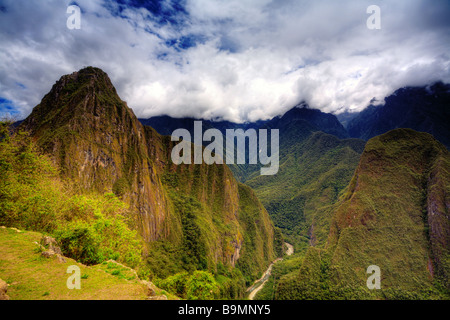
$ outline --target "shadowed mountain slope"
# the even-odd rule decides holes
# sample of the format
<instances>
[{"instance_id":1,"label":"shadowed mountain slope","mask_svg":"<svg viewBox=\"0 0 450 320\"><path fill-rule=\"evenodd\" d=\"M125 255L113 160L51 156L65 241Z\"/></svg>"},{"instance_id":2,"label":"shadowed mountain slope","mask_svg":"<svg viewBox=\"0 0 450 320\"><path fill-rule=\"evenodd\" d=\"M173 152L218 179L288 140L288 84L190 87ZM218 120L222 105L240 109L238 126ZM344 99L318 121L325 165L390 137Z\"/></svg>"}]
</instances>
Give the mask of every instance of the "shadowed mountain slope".
<instances>
[{"instance_id":1,"label":"shadowed mountain slope","mask_svg":"<svg viewBox=\"0 0 450 320\"><path fill-rule=\"evenodd\" d=\"M396 128L410 128L420 132L426 132L431 134L448 148L450 147L450 84L443 84L441 81L426 87L408 87L399 89L389 96L385 98L385 104L381 106L370 106L364 110L347 123L347 129L351 137L360 138L366 140Z\"/></svg>"}]
</instances>

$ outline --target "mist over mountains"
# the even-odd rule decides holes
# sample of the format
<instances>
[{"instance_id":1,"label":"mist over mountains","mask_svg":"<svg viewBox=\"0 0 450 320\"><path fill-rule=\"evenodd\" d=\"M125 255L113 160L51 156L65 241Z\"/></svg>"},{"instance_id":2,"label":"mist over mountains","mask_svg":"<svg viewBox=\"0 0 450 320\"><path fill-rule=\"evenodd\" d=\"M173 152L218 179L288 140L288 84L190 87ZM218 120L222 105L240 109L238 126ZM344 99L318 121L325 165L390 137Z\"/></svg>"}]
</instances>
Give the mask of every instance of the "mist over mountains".
<instances>
[{"instance_id":1,"label":"mist over mountains","mask_svg":"<svg viewBox=\"0 0 450 320\"><path fill-rule=\"evenodd\" d=\"M439 82L421 87L411 87L401 88L397 90L391 95L385 98L385 104L380 106L370 105L348 122L347 127L350 136L360 138L366 140L383 133L396 128L410 128L417 131L426 132L431 134L448 148L450 147L450 128L448 124L450 123L450 85Z\"/></svg>"},{"instance_id":2,"label":"mist over mountains","mask_svg":"<svg viewBox=\"0 0 450 320\"><path fill-rule=\"evenodd\" d=\"M421 87L406 87L398 89L392 95L385 97L383 105L369 105L360 112L351 113L347 112L341 113L336 116L313 109L303 102L281 115L269 120L262 120L255 122L235 123L228 121L219 121L190 118L176 118L165 115L143 119L139 119L143 124L151 126L157 130L160 134L169 135L177 128L184 128L193 132L193 121L202 120L205 129L215 128L224 133L226 129L242 129L270 127L279 129L295 120L304 120L316 127L317 130L334 135L340 138L352 137L367 140L375 136L396 128L410 128L418 131L430 133L449 148L448 138L450 134L448 126L450 119L450 110L449 106L450 96L450 84L445 84L441 82L437 82Z\"/></svg>"}]
</instances>

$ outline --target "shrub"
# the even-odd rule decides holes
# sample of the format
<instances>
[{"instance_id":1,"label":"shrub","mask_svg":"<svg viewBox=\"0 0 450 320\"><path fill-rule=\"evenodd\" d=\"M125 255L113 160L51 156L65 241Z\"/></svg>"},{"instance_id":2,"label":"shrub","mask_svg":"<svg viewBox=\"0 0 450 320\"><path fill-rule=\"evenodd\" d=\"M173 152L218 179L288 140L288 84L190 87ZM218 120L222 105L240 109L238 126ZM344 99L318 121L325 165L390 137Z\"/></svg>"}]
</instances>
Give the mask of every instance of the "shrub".
<instances>
[{"instance_id":1,"label":"shrub","mask_svg":"<svg viewBox=\"0 0 450 320\"><path fill-rule=\"evenodd\" d=\"M178 273L163 280L156 280L155 283L157 286L171 293L179 296L185 298L186 292L186 285L190 276L187 272L181 272L183 273Z\"/></svg>"},{"instance_id":2,"label":"shrub","mask_svg":"<svg viewBox=\"0 0 450 320\"><path fill-rule=\"evenodd\" d=\"M210 300L218 297L219 293L219 285L216 281L211 273L204 271L195 271L191 276L186 272L179 273L173 276L171 276L163 280L155 279L155 284L162 289L163 289L184 299L193 300Z\"/></svg>"},{"instance_id":3,"label":"shrub","mask_svg":"<svg viewBox=\"0 0 450 320\"><path fill-rule=\"evenodd\" d=\"M190 300L208 300L213 299L218 296L219 292L219 287L213 276L209 272L201 271L195 271L192 275L187 282L186 287L186 298Z\"/></svg>"},{"instance_id":4,"label":"shrub","mask_svg":"<svg viewBox=\"0 0 450 320\"><path fill-rule=\"evenodd\" d=\"M137 237L136 232L129 229L123 220L122 216L118 214L112 218L105 218L102 214L97 214L95 219L91 221L76 220L62 226L55 232L55 236L61 245L61 248L64 254L86 264L97 264L110 259L120 261L131 267L137 267L141 262L141 245Z\"/></svg>"}]
</instances>

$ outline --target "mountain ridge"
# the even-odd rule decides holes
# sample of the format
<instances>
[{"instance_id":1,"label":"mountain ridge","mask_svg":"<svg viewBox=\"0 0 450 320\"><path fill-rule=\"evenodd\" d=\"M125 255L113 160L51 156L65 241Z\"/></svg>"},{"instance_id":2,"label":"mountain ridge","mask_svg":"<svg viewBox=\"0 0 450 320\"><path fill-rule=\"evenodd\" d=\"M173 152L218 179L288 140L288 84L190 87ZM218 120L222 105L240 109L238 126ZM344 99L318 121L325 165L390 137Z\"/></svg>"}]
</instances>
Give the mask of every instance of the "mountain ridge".
<instances>
[{"instance_id":1,"label":"mountain ridge","mask_svg":"<svg viewBox=\"0 0 450 320\"><path fill-rule=\"evenodd\" d=\"M391 95L385 98L384 106L370 105L348 122L347 129L351 137L360 138L366 140L389 131L396 128L409 128L421 132L426 132L431 134L449 149L450 147L450 130L448 126L450 122L450 84L445 84L441 82L437 82L431 85L419 87L406 87L398 89Z\"/></svg>"}]
</instances>

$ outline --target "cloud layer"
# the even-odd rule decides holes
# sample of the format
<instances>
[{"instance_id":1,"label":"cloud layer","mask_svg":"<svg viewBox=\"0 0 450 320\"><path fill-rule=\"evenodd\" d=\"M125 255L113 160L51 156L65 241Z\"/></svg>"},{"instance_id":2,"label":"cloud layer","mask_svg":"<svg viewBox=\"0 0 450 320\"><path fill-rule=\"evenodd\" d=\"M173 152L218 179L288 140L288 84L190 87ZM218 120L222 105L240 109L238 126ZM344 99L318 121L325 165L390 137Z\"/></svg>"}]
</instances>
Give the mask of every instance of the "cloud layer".
<instances>
[{"instance_id":1,"label":"cloud layer","mask_svg":"<svg viewBox=\"0 0 450 320\"><path fill-rule=\"evenodd\" d=\"M450 81L450 4L447 0L422 1L418 0L364 1L230 0L188 0L176 3L169 0L158 1L108 0L80 0L76 2L53 0L34 2L23 0L2 0L0 6L0 97L25 117L50 89L53 83L63 75L89 65L99 67L108 73L119 94L140 118L165 114L178 117L189 116L240 121L266 119L281 114L301 101L327 112L363 109L373 97L380 100L400 87L414 85L424 85L437 80ZM76 3L82 10L80 31L66 28L67 7ZM373 3L381 8L381 30L371 30L366 27L367 7Z\"/></svg>"}]
</instances>

